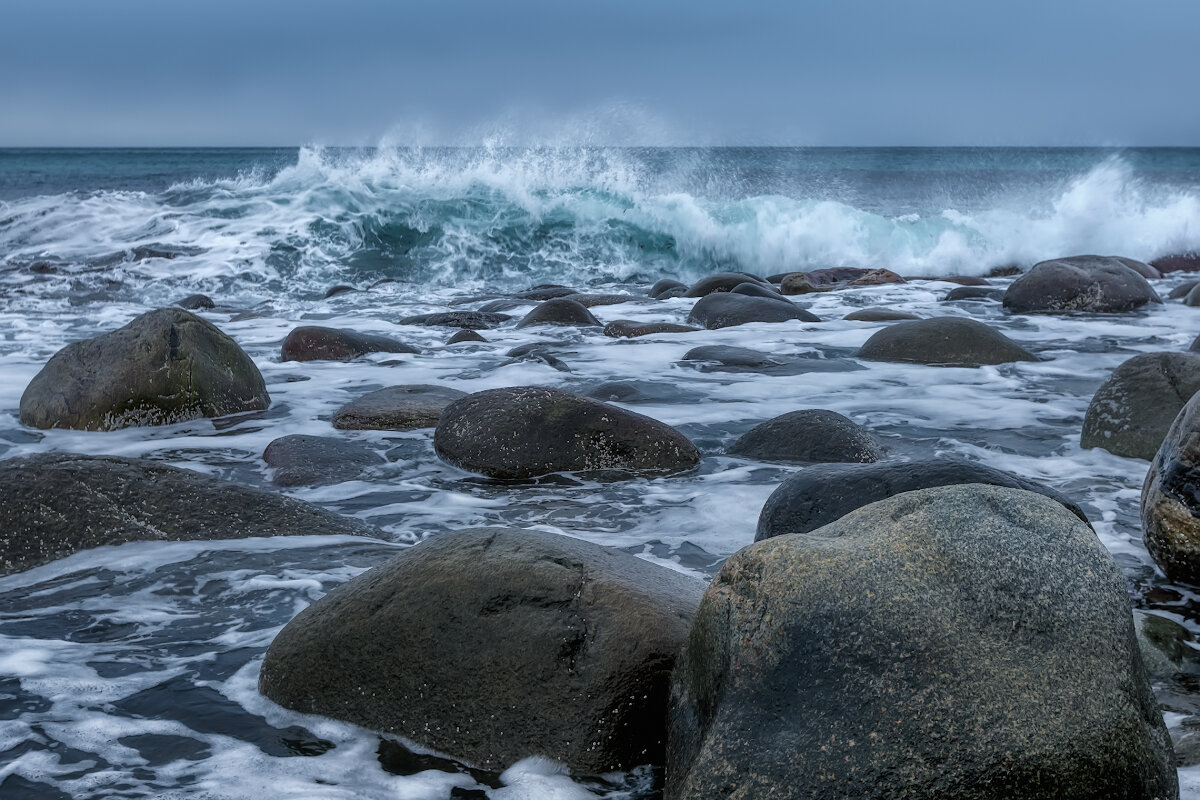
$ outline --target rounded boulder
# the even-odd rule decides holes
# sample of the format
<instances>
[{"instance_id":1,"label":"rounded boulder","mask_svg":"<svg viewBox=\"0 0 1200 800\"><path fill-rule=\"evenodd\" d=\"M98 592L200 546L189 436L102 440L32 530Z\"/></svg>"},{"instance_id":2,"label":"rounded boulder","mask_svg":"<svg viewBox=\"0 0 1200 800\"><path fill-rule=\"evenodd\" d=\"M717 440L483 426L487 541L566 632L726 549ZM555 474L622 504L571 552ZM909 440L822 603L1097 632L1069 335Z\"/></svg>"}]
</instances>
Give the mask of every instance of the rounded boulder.
<instances>
[{"instance_id":1,"label":"rounded boulder","mask_svg":"<svg viewBox=\"0 0 1200 800\"><path fill-rule=\"evenodd\" d=\"M339 408L333 415L333 427L340 429L396 430L401 431L435 427L445 408L460 398L467 396L466 392L442 386L420 384L387 387L369 393Z\"/></svg>"},{"instance_id":2,"label":"rounded boulder","mask_svg":"<svg viewBox=\"0 0 1200 800\"><path fill-rule=\"evenodd\" d=\"M787 413L757 425L738 439L728 450L729 454L757 460L790 463L823 462L846 462L869 463L878 461L882 456L882 449L873 436L848 418L835 412L821 409L808 409Z\"/></svg>"},{"instance_id":3,"label":"rounded boulder","mask_svg":"<svg viewBox=\"0 0 1200 800\"><path fill-rule=\"evenodd\" d=\"M1144 543L1154 560L1170 579L1200 585L1200 395L1193 395L1175 418L1152 461L1144 482L1141 497L1141 509Z\"/></svg>"},{"instance_id":4,"label":"rounded boulder","mask_svg":"<svg viewBox=\"0 0 1200 800\"><path fill-rule=\"evenodd\" d=\"M1013 313L1049 312L1121 312L1130 311L1150 303L1162 302L1145 277L1118 257L1083 255L1041 262L1013 281L1004 295L1003 306Z\"/></svg>"},{"instance_id":5,"label":"rounded boulder","mask_svg":"<svg viewBox=\"0 0 1200 800\"><path fill-rule=\"evenodd\" d=\"M808 322L820 322L819 318L808 311L783 298L759 297L725 291L707 294L697 301L690 313L687 321L701 325L710 330L757 322L777 323L792 320Z\"/></svg>"},{"instance_id":6,"label":"rounded boulder","mask_svg":"<svg viewBox=\"0 0 1200 800\"><path fill-rule=\"evenodd\" d=\"M1147 460L1153 459L1177 415L1187 402L1200 388L1200 356L1192 353L1159 352L1138 355L1122 363L1096 392L1089 405L1084 420L1080 444L1085 449L1102 448L1116 455Z\"/></svg>"},{"instance_id":7,"label":"rounded boulder","mask_svg":"<svg viewBox=\"0 0 1200 800\"><path fill-rule=\"evenodd\" d=\"M901 322L878 331L864 343L858 354L860 358L877 361L903 362L952 367L974 367L1024 361L1039 361L1037 357L998 331L979 321L958 317L937 317Z\"/></svg>"}]
</instances>

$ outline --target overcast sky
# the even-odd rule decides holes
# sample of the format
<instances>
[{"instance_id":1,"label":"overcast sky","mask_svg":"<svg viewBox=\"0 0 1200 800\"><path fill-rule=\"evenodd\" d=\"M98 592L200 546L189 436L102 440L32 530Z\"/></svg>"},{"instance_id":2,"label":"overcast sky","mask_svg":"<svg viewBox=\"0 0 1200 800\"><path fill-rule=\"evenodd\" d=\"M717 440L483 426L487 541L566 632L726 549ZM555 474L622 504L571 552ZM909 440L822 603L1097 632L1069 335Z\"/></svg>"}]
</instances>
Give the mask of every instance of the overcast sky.
<instances>
[{"instance_id":1,"label":"overcast sky","mask_svg":"<svg viewBox=\"0 0 1200 800\"><path fill-rule=\"evenodd\" d=\"M977 145L1200 145L1200 0L791 0L787 2L655 2L651 0L440 0L421 3L381 0L5 0L0 21L0 146L75 145L256 145L414 143L577 141L620 144Z\"/></svg>"}]
</instances>

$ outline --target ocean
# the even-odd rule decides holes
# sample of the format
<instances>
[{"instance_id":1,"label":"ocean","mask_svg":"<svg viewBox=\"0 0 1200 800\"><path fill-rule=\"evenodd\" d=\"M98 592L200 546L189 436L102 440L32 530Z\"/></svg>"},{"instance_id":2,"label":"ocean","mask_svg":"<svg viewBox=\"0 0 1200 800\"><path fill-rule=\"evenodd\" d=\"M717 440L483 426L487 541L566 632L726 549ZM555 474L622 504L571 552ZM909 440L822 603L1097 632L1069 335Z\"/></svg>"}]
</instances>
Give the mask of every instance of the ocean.
<instances>
[{"instance_id":1,"label":"ocean","mask_svg":"<svg viewBox=\"0 0 1200 800\"><path fill-rule=\"evenodd\" d=\"M281 709L256 692L262 655L276 632L304 606L407 545L450 530L487 524L541 529L618 547L669 568L711 578L726 557L752 541L762 502L795 469L723 455L734 439L759 422L803 407L832 409L867 427L896 459L953 454L1043 482L1079 502L1126 576L1132 604L1200 631L1200 596L1158 574L1141 541L1138 500L1148 463L1078 446L1083 415L1095 390L1116 366L1137 353L1186 349L1200 330L1200 311L1178 303L1117 315L1007 316L996 302L942 302L954 284L936 280L1088 252L1145 259L1200 250L1200 149L906 148L477 148L54 150L0 149L0 459L50 451L146 457L255 486L273 488L261 452L284 434L336 435L365 442L388 461L371 477L286 492L381 527L387 540L304 536L200 543L149 542L92 550L0 580L0 796L22 798L444 798L473 789L493 798L657 798L651 771L576 780L539 761L522 762L490 787L434 756L388 758L400 745L357 727ZM614 379L634 384L643 396L626 407L678 427L705 456L692 474L606 483L570 478L515 487L481 479L439 461L429 432L333 431L332 411L366 391L397 384L439 384L469 391L520 385L552 386L582 393ZM215 424L209 420L99 433L25 428L16 418L23 389L56 350L199 291L217 306L200 313L238 341L262 371L274 401L269 411ZM491 345L447 348L448 329L397 325L400 318L551 282L593 291L643 293L653 281L737 270L764 275L833 266L886 267L915 280L801 298L823 322L763 324L620 341L575 328L483 330ZM680 361L696 345L734 345L793 359L850 356L880 325L842 320L852 309L895 304L922 316L963 315L987 321L1046 360L969 369L865 362L855 371L719 370ZM421 349L420 355L375 354L352 362L282 362L279 342L302 323L393 335ZM683 322L693 301L680 298L592 308L597 318ZM1173 685L1161 698L1174 731L1200 711L1200 693ZM554 338L560 364L505 358L510 347ZM1183 797L1200 800L1200 766L1180 771ZM1162 296L1188 276L1172 273L1154 284ZM325 297L336 284L359 289Z\"/></svg>"}]
</instances>

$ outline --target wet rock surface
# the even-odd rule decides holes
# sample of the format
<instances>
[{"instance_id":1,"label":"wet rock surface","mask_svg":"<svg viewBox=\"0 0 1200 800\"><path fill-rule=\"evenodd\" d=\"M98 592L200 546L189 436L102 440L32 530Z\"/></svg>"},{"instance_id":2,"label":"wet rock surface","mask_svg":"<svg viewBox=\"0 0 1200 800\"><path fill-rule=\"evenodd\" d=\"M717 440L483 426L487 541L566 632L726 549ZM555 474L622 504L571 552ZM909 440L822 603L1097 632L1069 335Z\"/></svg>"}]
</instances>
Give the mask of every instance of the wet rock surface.
<instances>
[{"instance_id":1,"label":"wet rock surface","mask_svg":"<svg viewBox=\"0 0 1200 800\"><path fill-rule=\"evenodd\" d=\"M819 409L807 409L787 413L757 425L738 439L728 450L729 454L754 459L787 463L828 462L853 462L868 463L877 461L884 455L880 444L872 435L848 418L835 412Z\"/></svg>"},{"instance_id":2,"label":"wet rock surface","mask_svg":"<svg viewBox=\"0 0 1200 800\"><path fill-rule=\"evenodd\" d=\"M1149 460L1153 459L1180 410L1200 388L1200 354L1163 352L1138 355L1121 364L1097 391L1089 405L1083 424L1080 442L1082 448L1102 448L1116 455Z\"/></svg>"},{"instance_id":3,"label":"wet rock surface","mask_svg":"<svg viewBox=\"0 0 1200 800\"><path fill-rule=\"evenodd\" d=\"M995 329L979 321L958 317L936 317L922 320L901 322L878 331L860 348L859 357L870 360L904 362L953 367L973 367L1022 361L1038 361L1037 357Z\"/></svg>"},{"instance_id":4,"label":"wet rock surface","mask_svg":"<svg viewBox=\"0 0 1200 800\"><path fill-rule=\"evenodd\" d=\"M319 326L302 326L292 330L283 341L281 348L282 361L303 361L324 360L347 361L376 352L417 354L417 349L391 337L343 329L338 329Z\"/></svg>"},{"instance_id":5,"label":"wet rock surface","mask_svg":"<svg viewBox=\"0 0 1200 800\"><path fill-rule=\"evenodd\" d=\"M1089 255L1056 259L1039 263L1011 284L1005 294L1003 302L1005 308L1014 313L1049 312L1125 312L1153 303L1161 303L1161 299L1143 276L1121 258Z\"/></svg>"},{"instance_id":6,"label":"wet rock surface","mask_svg":"<svg viewBox=\"0 0 1200 800\"><path fill-rule=\"evenodd\" d=\"M387 387L367 394L341 407L333 414L334 428L345 429L407 430L435 427L445 407L468 394L463 391L435 385L418 384Z\"/></svg>"}]
</instances>

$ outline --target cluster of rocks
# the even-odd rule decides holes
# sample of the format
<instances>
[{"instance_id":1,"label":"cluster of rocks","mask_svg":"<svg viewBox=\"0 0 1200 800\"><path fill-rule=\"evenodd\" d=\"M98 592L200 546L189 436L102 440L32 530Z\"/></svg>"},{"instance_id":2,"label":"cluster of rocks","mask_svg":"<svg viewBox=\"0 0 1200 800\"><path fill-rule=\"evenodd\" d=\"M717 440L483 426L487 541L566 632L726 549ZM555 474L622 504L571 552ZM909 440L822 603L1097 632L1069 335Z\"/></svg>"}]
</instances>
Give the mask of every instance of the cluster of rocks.
<instances>
[{"instance_id":1,"label":"cluster of rocks","mask_svg":"<svg viewBox=\"0 0 1200 800\"><path fill-rule=\"evenodd\" d=\"M401 736L492 770L538 753L590 775L665 763L667 798L901 796L1049 798L1177 798L1171 743L1154 699L1121 575L1079 507L1052 489L979 464L947 458L903 462L856 422L826 409L801 409L760 423L727 448L727 456L803 466L777 488L761 510L755 542L731 556L710 584L615 550L552 534L493 527L434 536L336 589L298 615L273 641L262 667L260 689L281 705ZM303 533L379 534L369 526L285 497L140 459L47 454L0 461L0 574L23 570L89 547L144 539L179 540ZM334 412L337 430L432 430L433 450L448 464L496 480L522 481L557 472L586 472L600 479L679 474L697 467L702 454L683 432L603 400L629 396L616 383L583 396L548 387L522 386L467 393L436 385L393 385L365 394ZM107 430L264 410L271 400L254 362L217 327L179 306L146 313L119 330L63 348L32 381L21 400L21 422L35 427ZM447 345L488 343L478 331L560 325L625 339L760 323L822 322L789 297L906 281L891 271L839 268L770 276L722 272L691 284L661 280L643 298L545 285L512 295L471 298L482 307L401 318L397 325L457 329ZM1200 354L1150 352L1130 359L1097 391L1084 421L1080 445L1152 461L1141 498L1146 547L1170 579L1200 583ZM858 309L847 320L885 323L850 357L804 360L721 346L694 347L682 359L704 369L802 372L864 368L860 361L966 368L1041 360L990 325L960 315L925 318L887 307ZM1039 263L1002 290L980 279L958 278L946 301L999 302L1011 313L1115 313L1163 302L1147 281L1158 269L1123 257L1078 256ZM387 462L363 442L331 436L289 435L273 441L262 455L276 485L292 486L370 477ZM351 360L375 353L420 355L421 350L389 335L304 325L286 335L281 361ZM593 307L694 298L686 324L597 319ZM505 354L568 370L544 341ZM523 317L504 313L534 303ZM179 305L211 308L195 297Z\"/></svg>"}]
</instances>

